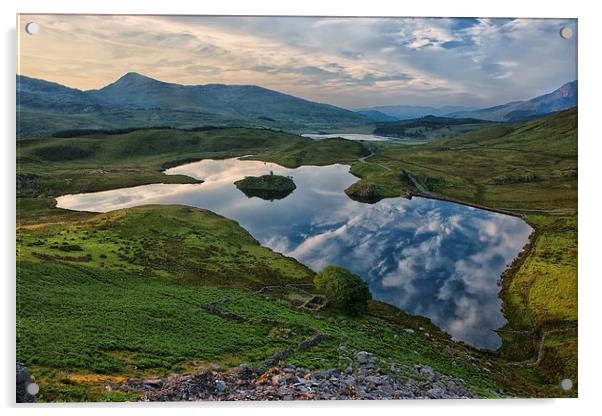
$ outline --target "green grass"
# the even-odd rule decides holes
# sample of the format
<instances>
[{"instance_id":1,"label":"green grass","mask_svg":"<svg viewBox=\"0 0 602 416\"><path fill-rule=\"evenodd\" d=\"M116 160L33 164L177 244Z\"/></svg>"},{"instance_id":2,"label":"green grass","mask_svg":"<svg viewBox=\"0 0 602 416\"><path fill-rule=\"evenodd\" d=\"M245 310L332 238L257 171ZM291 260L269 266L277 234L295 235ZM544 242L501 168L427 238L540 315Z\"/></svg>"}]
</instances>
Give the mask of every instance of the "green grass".
<instances>
[{"instance_id":1,"label":"green grass","mask_svg":"<svg viewBox=\"0 0 602 416\"><path fill-rule=\"evenodd\" d=\"M369 145L375 155L366 160L369 164L357 162L352 165L352 172L362 177L361 181L353 185L348 191L363 184L374 184L384 190L383 196L398 196L409 190L416 194L421 194L402 172L412 176L430 195L520 215L536 229L531 245L525 255L514 263L504 279L501 295L508 323L500 334L504 341L501 354L511 360L526 360L534 357L543 332L555 328L572 328L577 321L577 109L571 109L534 121L490 127L462 135L454 139L413 146L390 143L376 143ZM553 392L559 380L552 380L551 373L563 378L576 378L576 333L567 333L568 341L548 346L542 364L535 370L538 383L550 383ZM565 364L559 365L558 360L549 357L563 357Z\"/></svg>"},{"instance_id":2,"label":"green grass","mask_svg":"<svg viewBox=\"0 0 602 416\"><path fill-rule=\"evenodd\" d=\"M88 192L153 183L196 183L195 179L180 175L165 175L161 171L170 166L205 158L223 158L255 154L296 145L309 147L313 140L290 134L263 129L217 129L197 132L166 129L138 130L122 134L95 134L82 137L61 138L28 139L17 141L18 175L36 175L33 181L20 189L20 196L50 197L70 193ZM77 149L65 153L64 149Z\"/></svg>"},{"instance_id":3,"label":"green grass","mask_svg":"<svg viewBox=\"0 0 602 416\"><path fill-rule=\"evenodd\" d=\"M415 119L376 123L376 127L373 132L374 134L392 137L412 138L428 140L452 138L461 134L481 129L487 126L491 126L493 123L481 120L468 118L453 118L443 117L428 116Z\"/></svg>"},{"instance_id":4,"label":"green grass","mask_svg":"<svg viewBox=\"0 0 602 416\"><path fill-rule=\"evenodd\" d=\"M376 155L368 159L371 163L383 165L398 173L402 170L409 172L431 191L466 202L481 204L498 209L510 208L525 209L576 209L577 191L576 181L577 175L577 110L568 110L548 117L525 123L492 127L472 132L450 140L438 141L418 146L411 146L385 143L371 145ZM367 174L367 180L373 175Z\"/></svg>"},{"instance_id":5,"label":"green grass","mask_svg":"<svg viewBox=\"0 0 602 416\"><path fill-rule=\"evenodd\" d=\"M390 362L429 364L441 372L463 378L473 390L485 395L559 396L558 379L577 377L577 337L573 331L547 337L542 364L536 369L507 367L505 361L532 359L544 330L573 327L577 318L577 204L576 111L569 110L544 119L474 131L451 140L418 145L395 143L361 143L338 139L317 141L267 130L225 129L195 132L176 130L147 130L118 134L103 134L67 139L56 138L18 141L17 249L18 261L17 302L17 358L25 362L42 386L42 400L127 400L132 398L103 390L104 384L116 384L123 376L190 370L193 362L213 360L230 365L263 360L275 349L295 345L306 333L290 331L296 322L331 335L325 343L290 357L290 362L310 368L343 366L350 358L339 346L369 351ZM360 180L347 191L375 185L383 198L416 191L412 178L429 191L442 197L522 215L536 230L530 249L514 263L503 282L502 295L508 324L500 334L505 341L499 354L479 352L452 341L425 318L413 317L387 305L371 301L368 317L354 320L326 312L325 316L339 319L334 323L291 308L286 302L268 301L247 292L265 285L312 281L313 272L297 262L262 247L236 223L205 211L181 206L151 206L98 214L55 209L54 196L160 182L178 183L193 182L192 177L163 175L165 167L204 158L220 158L248 155L289 167L346 163ZM281 328L263 324L231 322L205 312L202 304L225 298L232 299L224 307L248 317L279 319L290 323ZM403 329L415 328L413 335Z\"/></svg>"},{"instance_id":6,"label":"green grass","mask_svg":"<svg viewBox=\"0 0 602 416\"><path fill-rule=\"evenodd\" d=\"M74 223L62 223L20 228L17 232L18 258L42 261L63 261L95 267L120 270L124 272L144 273L150 277L163 277L183 281L192 281L207 285L252 288L296 282L311 282L313 274L308 268L293 260L263 247L235 222L207 211L183 206L146 206L96 215ZM64 250L74 245L81 250Z\"/></svg>"},{"instance_id":7,"label":"green grass","mask_svg":"<svg viewBox=\"0 0 602 416\"><path fill-rule=\"evenodd\" d=\"M265 299L244 291L205 287L196 284L149 278L143 275L54 262L41 263L26 260L18 263L17 294L17 359L26 363L41 386L41 398L51 400L124 400L132 398L116 394L101 393L100 387L117 383L127 377L137 377L183 371L201 363L217 362L228 367L242 362L257 365L277 350L292 347L311 334L294 324L301 324L329 335L328 341L320 347L291 355L288 362L311 368L345 368L352 354L351 349L370 351L382 359L386 369L391 363L407 366L427 364L448 375L462 378L469 389L484 395L502 394L504 390L500 382L482 372L481 367L488 358L473 352L474 364L461 357L472 353L461 346L451 355L444 347L454 343L433 327L428 340L417 328L415 334L407 333L404 328L420 324L422 320L413 321L407 316L403 326L394 320L374 319L319 320L307 313L294 310L285 302ZM250 318L282 320L282 325L264 324L259 321L243 322L222 318L204 310L202 305L224 299L230 300L222 308ZM339 350L340 344L349 349Z\"/></svg>"},{"instance_id":8,"label":"green grass","mask_svg":"<svg viewBox=\"0 0 602 416\"><path fill-rule=\"evenodd\" d=\"M274 162L286 167L293 168L303 165L316 165L320 166L338 163L349 164L361 157L369 154L369 152L361 143L340 138L328 138L330 139L303 141L287 146L268 150L257 155L255 158L261 160Z\"/></svg>"},{"instance_id":9,"label":"green grass","mask_svg":"<svg viewBox=\"0 0 602 416\"><path fill-rule=\"evenodd\" d=\"M202 308L204 304L225 298L234 293L239 297L254 297L249 293L237 292L139 275L64 263L22 261L18 263L17 288L17 359L25 363L44 386L44 380L56 378L56 372L65 371L69 374L100 374L121 375L166 374L172 371L183 371L189 361L219 361L235 355L238 361L251 361L268 358L273 350L284 348L301 340L301 336L271 337L269 325L241 323L208 313ZM44 372L48 369L54 370L55 377Z\"/></svg>"},{"instance_id":10,"label":"green grass","mask_svg":"<svg viewBox=\"0 0 602 416\"><path fill-rule=\"evenodd\" d=\"M238 189L245 190L281 191L293 191L296 187L292 179L288 177L270 174L257 177L250 176L238 181L234 183Z\"/></svg>"}]
</instances>

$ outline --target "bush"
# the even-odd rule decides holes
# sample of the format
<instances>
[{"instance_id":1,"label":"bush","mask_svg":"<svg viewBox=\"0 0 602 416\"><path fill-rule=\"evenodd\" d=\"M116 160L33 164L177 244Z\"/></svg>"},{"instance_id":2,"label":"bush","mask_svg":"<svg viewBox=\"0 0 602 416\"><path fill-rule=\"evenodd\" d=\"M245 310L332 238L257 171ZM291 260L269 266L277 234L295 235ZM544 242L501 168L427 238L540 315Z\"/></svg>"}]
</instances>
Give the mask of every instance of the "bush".
<instances>
[{"instance_id":1,"label":"bush","mask_svg":"<svg viewBox=\"0 0 602 416\"><path fill-rule=\"evenodd\" d=\"M358 276L352 273L343 267L339 266L329 266L315 276L314 283L317 289L327 297L331 305L349 315L356 316L364 313L367 309L367 303L372 297L367 283Z\"/></svg>"}]
</instances>

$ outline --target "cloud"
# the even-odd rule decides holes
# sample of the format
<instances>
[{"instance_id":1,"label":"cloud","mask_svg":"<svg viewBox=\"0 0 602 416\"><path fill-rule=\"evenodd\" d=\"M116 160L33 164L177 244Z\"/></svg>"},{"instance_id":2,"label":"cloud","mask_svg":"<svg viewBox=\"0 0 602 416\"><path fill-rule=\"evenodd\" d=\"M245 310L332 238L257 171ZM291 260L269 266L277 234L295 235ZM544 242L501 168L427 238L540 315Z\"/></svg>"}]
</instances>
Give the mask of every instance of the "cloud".
<instances>
[{"instance_id":1,"label":"cloud","mask_svg":"<svg viewBox=\"0 0 602 416\"><path fill-rule=\"evenodd\" d=\"M569 25L576 31L576 21L553 19L397 18L242 17L210 16L119 16L41 15L21 18L37 20L43 28L40 36L20 36L19 72L84 89L102 87L127 71L137 71L159 79L188 84L215 83L255 84L318 101L348 107L393 104L439 105L494 105L547 92L576 77L576 36L567 41L558 36L559 28Z\"/></svg>"}]
</instances>

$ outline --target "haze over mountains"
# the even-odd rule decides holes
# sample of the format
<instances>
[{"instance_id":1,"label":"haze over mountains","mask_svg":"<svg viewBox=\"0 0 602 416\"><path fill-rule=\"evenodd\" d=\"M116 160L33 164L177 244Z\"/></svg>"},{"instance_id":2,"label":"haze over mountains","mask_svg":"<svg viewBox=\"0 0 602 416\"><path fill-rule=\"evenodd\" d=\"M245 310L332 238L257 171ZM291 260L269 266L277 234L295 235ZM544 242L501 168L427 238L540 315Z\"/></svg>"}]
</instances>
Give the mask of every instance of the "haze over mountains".
<instances>
[{"instance_id":1,"label":"haze over mountains","mask_svg":"<svg viewBox=\"0 0 602 416\"><path fill-rule=\"evenodd\" d=\"M19 115L19 137L50 135L59 130L72 129L113 128L149 126L167 126L189 128L206 125L227 126L267 127L291 131L326 130L364 125L371 121L367 117L352 111L326 104L317 103L253 85L230 85L218 84L196 85L183 85L159 81L136 73L127 73L115 82L97 90L82 91L46 81L17 75L17 103Z\"/></svg>"},{"instance_id":2,"label":"haze over mountains","mask_svg":"<svg viewBox=\"0 0 602 416\"><path fill-rule=\"evenodd\" d=\"M378 106L358 109L357 112L366 115L376 121L390 121L409 120L422 117L429 115L436 116L443 116L454 112L478 110L476 107L454 106L445 106L441 107L425 106L397 105L392 105L388 106Z\"/></svg>"},{"instance_id":3,"label":"haze over mountains","mask_svg":"<svg viewBox=\"0 0 602 416\"><path fill-rule=\"evenodd\" d=\"M357 111L377 121L383 121L406 120L423 117L428 115L461 118L474 118L483 120L509 122L526 120L577 106L578 90L577 80L567 83L550 93L536 97L526 101L515 101L500 105L481 109L466 107L455 107L451 106L441 107L415 106L402 105L394 106L379 106L360 109Z\"/></svg>"},{"instance_id":4,"label":"haze over mountains","mask_svg":"<svg viewBox=\"0 0 602 416\"><path fill-rule=\"evenodd\" d=\"M182 128L210 126L260 127L286 130L294 133L347 131L380 123L419 118L429 115L459 118L471 118L498 122L525 120L576 106L577 102L577 81L570 82L550 93L525 101L518 101L483 109L453 106L438 107L422 106L380 106L361 109L355 112L328 104L317 103L254 85L227 85L223 84L183 85L159 81L131 71L102 89L83 91L44 80L17 75L17 96L18 124L17 137L44 137L59 131L73 129L106 129L167 126Z\"/></svg>"},{"instance_id":5,"label":"haze over mountains","mask_svg":"<svg viewBox=\"0 0 602 416\"><path fill-rule=\"evenodd\" d=\"M452 117L469 117L495 121L520 121L541 116L573 107L577 105L578 97L578 82L576 80L563 85L551 93L536 97L527 101L519 101L507 103L502 105L473 111L459 111L448 114Z\"/></svg>"}]
</instances>

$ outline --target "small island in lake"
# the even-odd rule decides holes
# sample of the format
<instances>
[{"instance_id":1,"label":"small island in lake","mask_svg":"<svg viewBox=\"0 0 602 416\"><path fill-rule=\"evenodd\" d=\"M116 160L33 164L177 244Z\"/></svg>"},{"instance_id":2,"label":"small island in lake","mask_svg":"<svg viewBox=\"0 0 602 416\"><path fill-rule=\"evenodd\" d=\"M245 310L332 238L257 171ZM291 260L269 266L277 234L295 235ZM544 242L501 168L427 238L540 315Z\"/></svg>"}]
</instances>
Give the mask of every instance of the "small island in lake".
<instances>
[{"instance_id":1,"label":"small island in lake","mask_svg":"<svg viewBox=\"0 0 602 416\"><path fill-rule=\"evenodd\" d=\"M257 177L253 176L248 176L241 180L234 182L234 185L248 197L257 197L268 200L282 199L292 193L297 187L291 177L275 175L271 171L270 174Z\"/></svg>"}]
</instances>

